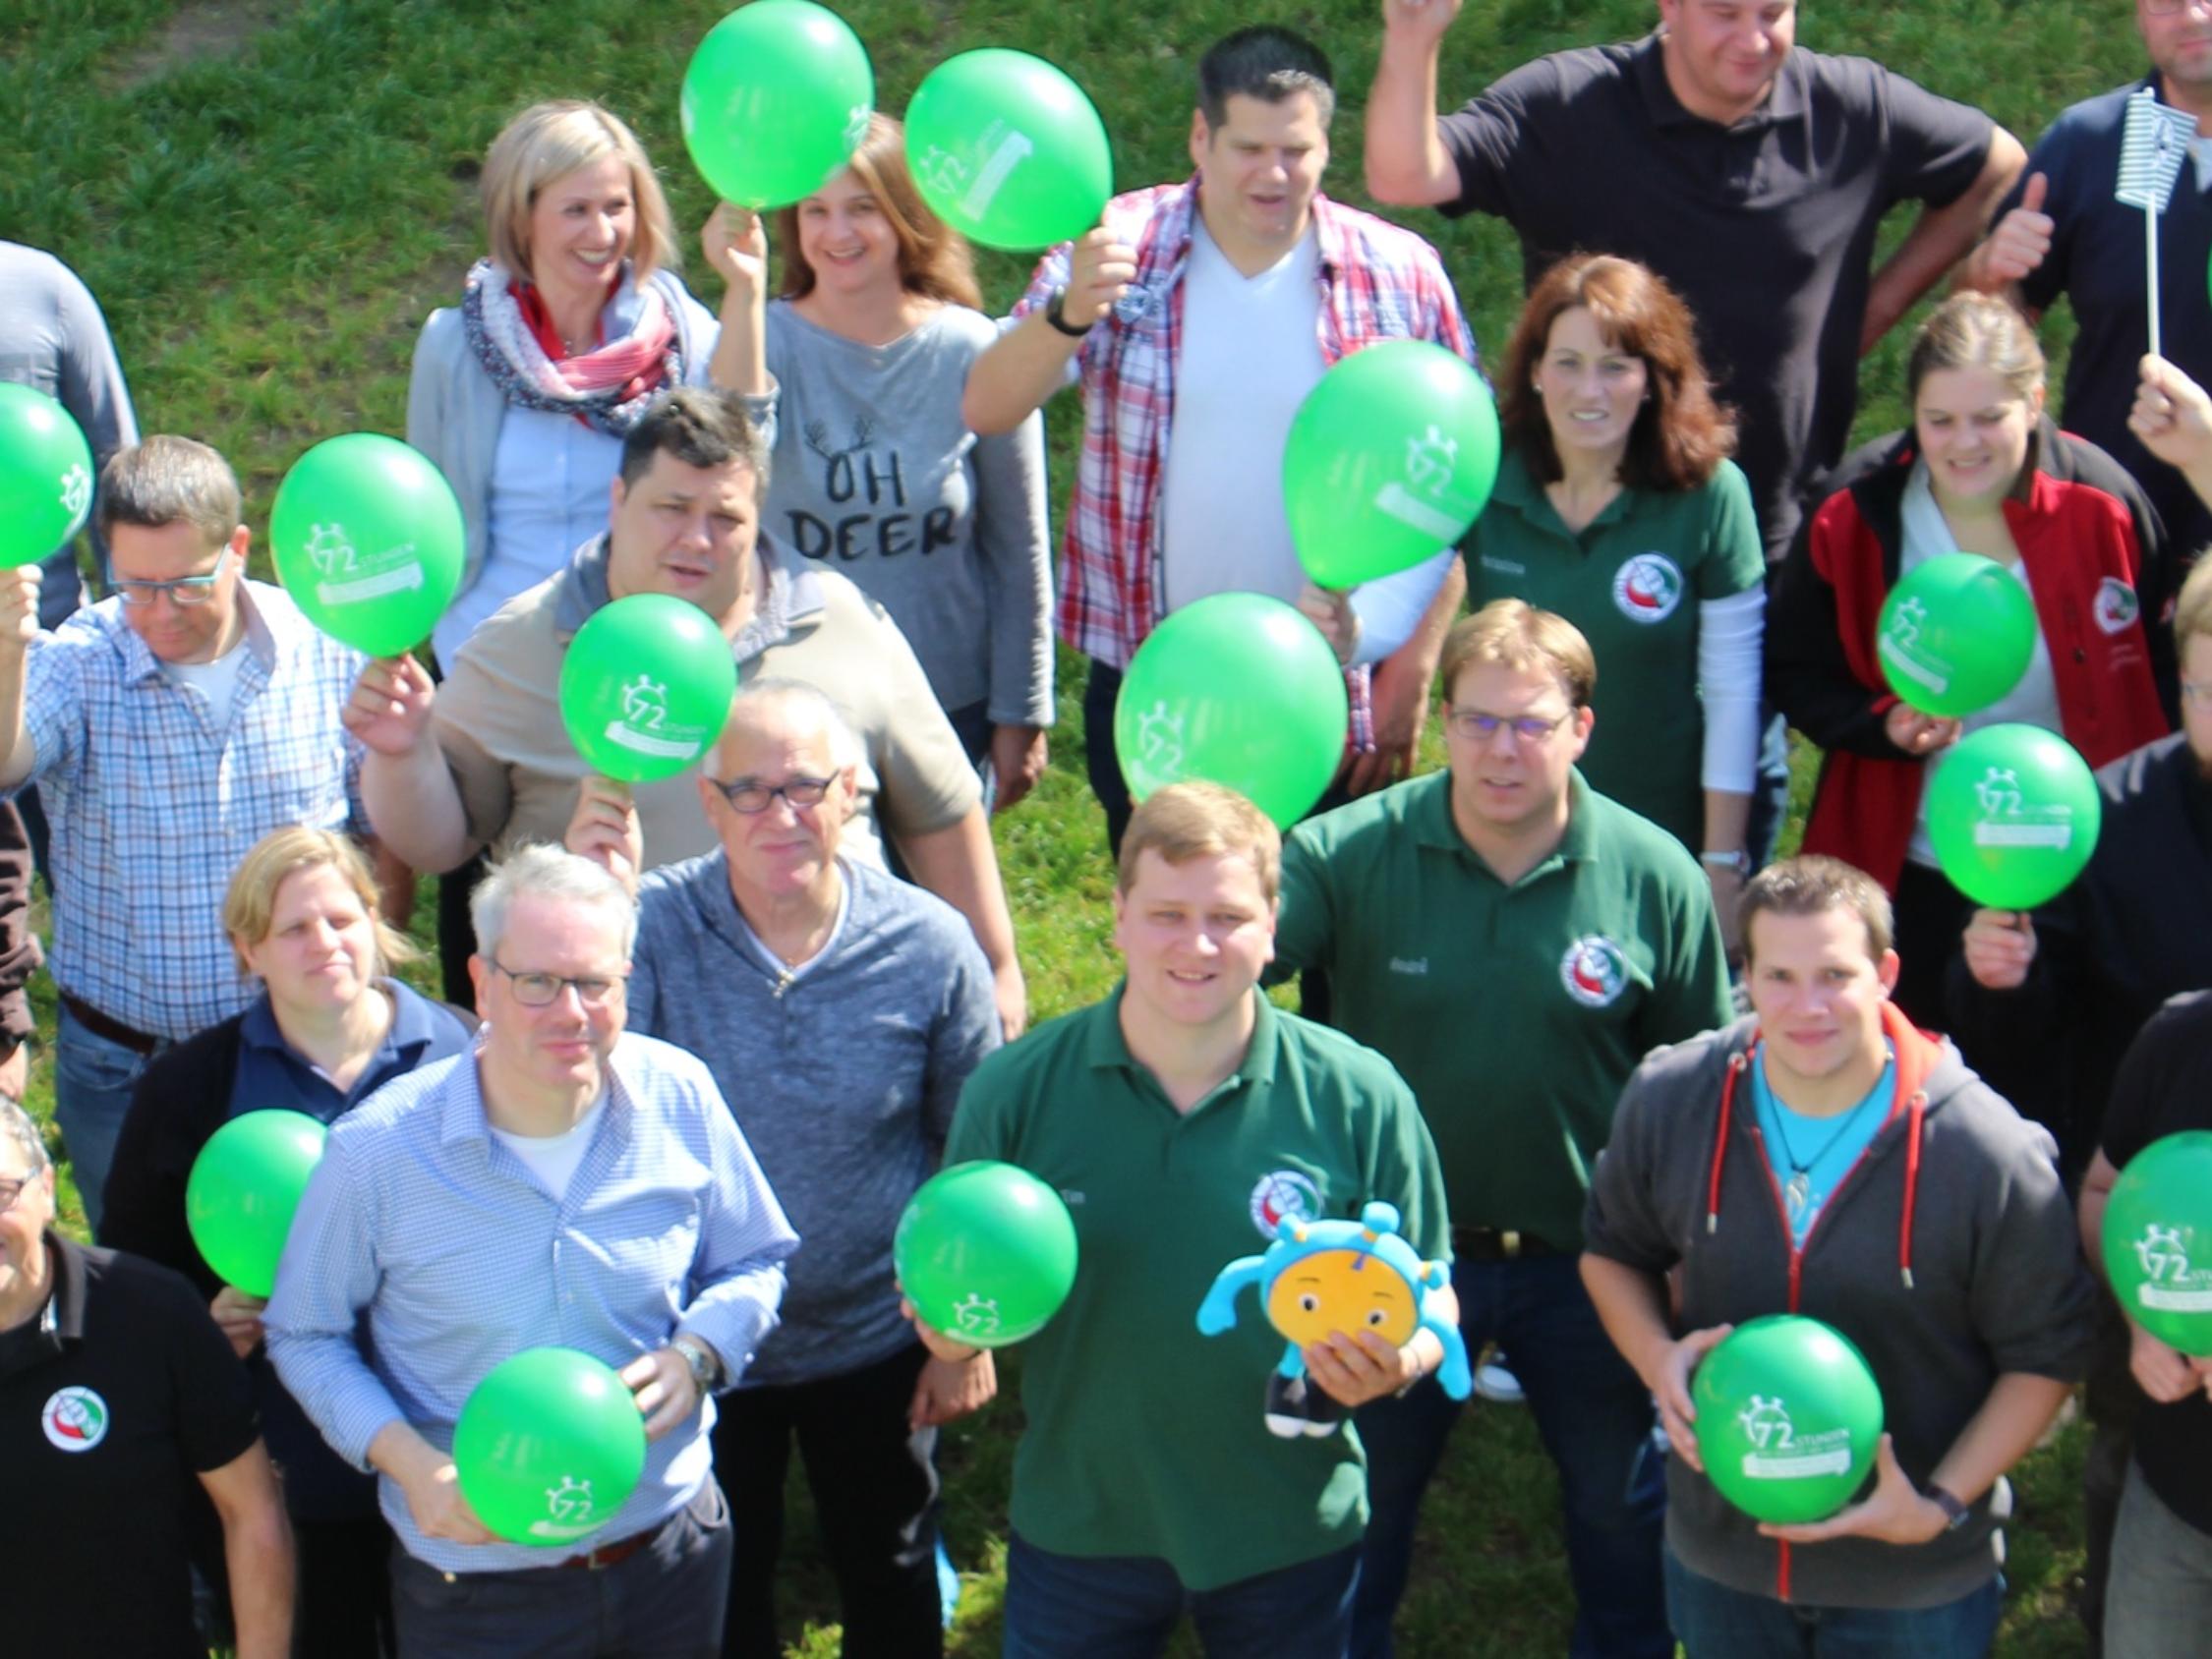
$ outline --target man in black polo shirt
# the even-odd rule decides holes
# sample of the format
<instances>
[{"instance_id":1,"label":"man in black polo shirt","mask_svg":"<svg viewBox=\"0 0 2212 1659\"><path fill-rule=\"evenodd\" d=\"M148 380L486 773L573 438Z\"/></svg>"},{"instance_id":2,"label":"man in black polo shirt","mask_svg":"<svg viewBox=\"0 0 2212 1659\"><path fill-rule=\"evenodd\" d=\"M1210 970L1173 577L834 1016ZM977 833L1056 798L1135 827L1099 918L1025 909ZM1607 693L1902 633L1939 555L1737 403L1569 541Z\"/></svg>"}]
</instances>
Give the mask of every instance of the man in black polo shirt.
<instances>
[{"instance_id":1,"label":"man in black polo shirt","mask_svg":"<svg viewBox=\"0 0 2212 1659\"><path fill-rule=\"evenodd\" d=\"M2149 1659L2200 1651L2212 1616L2212 1361L2186 1359L2129 1320L2131 1371L2145 1399L2134 1423L2134 1447L2113 1543L2103 1628L2105 1659ZM2180 1131L2212 1129L2212 993L2196 992L2173 999L2146 1024L2123 1063L2080 1200L2081 1230L2091 1261L2103 1267L2102 1232L2106 1205L2119 1172L2149 1143Z\"/></svg>"},{"instance_id":2,"label":"man in black polo shirt","mask_svg":"<svg viewBox=\"0 0 2212 1659\"><path fill-rule=\"evenodd\" d=\"M54 1174L35 1126L16 1102L0 1095L0 1463L14 1501L0 1508L0 1560L7 1565L0 1643L10 1653L204 1659L206 1645L193 1626L187 1516L196 1479L221 1518L239 1659L281 1659L290 1653L293 1572L291 1545L274 1469L261 1441L247 1375L193 1288L176 1274L130 1255L77 1245L53 1233Z\"/></svg>"},{"instance_id":3,"label":"man in black polo shirt","mask_svg":"<svg viewBox=\"0 0 2212 1659\"><path fill-rule=\"evenodd\" d=\"M2035 317L2063 297L2071 309L2078 330L2067 364L2062 414L2065 427L2110 452L2141 485L2184 558L2212 541L2212 514L2176 470L2155 458L2128 428L2128 415L2137 391L2137 361L2148 347L2142 210L2117 201L2115 192L2126 101L2141 88L2195 119L2198 137L2190 162L2183 168L2159 227L2163 355L2199 381L2212 381L2212 311L2204 303L2204 275L2212 251L2212 35L2201 6L2186 0L2136 0L2136 22L2154 68L2146 77L2066 108L2039 140L1992 233L1959 269L1959 285L2005 295Z\"/></svg>"},{"instance_id":4,"label":"man in black polo shirt","mask_svg":"<svg viewBox=\"0 0 2212 1659\"><path fill-rule=\"evenodd\" d=\"M1810 486L1840 458L1855 413L1857 361L1977 240L1992 208L2020 171L2022 146L1987 116L1866 61L1794 48L1795 6L1787 0L1659 0L1660 29L1639 41L1553 53L1515 70L1450 116L1436 119L1435 81L1439 42L1461 0L1384 0L1385 39L1366 117L1366 169L1370 192L1382 202L1497 214L1521 235L1528 285L1569 252L1603 252L1639 259L1666 278L1692 309L1718 394L1740 411L1740 463L1752 486L1771 562L1788 550ZM1926 204L1911 233L1877 272L1869 269L1879 223L1889 206L1909 199Z\"/></svg>"}]
</instances>

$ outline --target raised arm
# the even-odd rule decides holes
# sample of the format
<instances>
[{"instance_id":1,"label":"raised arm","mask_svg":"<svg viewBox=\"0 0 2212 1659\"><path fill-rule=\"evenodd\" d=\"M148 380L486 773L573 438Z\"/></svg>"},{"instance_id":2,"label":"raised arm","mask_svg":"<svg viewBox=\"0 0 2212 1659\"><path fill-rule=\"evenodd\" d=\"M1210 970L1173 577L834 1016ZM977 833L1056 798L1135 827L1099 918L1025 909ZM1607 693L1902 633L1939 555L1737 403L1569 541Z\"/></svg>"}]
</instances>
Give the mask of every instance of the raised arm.
<instances>
[{"instance_id":1,"label":"raised arm","mask_svg":"<svg viewBox=\"0 0 2212 1659\"><path fill-rule=\"evenodd\" d=\"M1029 312L977 359L967 378L961 416L971 429L983 436L1009 433L1070 380L1070 367L1082 347L1086 331L1106 318L1136 273L1135 255L1102 224L1049 257L1039 268L1040 282L1066 268L1061 318L1076 334L1054 325L1042 305Z\"/></svg>"},{"instance_id":2,"label":"raised arm","mask_svg":"<svg viewBox=\"0 0 2212 1659\"><path fill-rule=\"evenodd\" d=\"M1379 202L1400 205L1433 205L1454 200L1462 191L1459 169L1444 145L1437 127L1437 70L1441 38L1460 9L1461 0L1383 0L1383 42L1365 116L1365 172L1368 191Z\"/></svg>"},{"instance_id":3,"label":"raised arm","mask_svg":"<svg viewBox=\"0 0 2212 1659\"><path fill-rule=\"evenodd\" d=\"M26 709L29 644L37 632L41 571L36 564L25 564L0 573L0 787L13 788L29 778L36 764L36 748L26 727Z\"/></svg>"},{"instance_id":4,"label":"raised arm","mask_svg":"<svg viewBox=\"0 0 2212 1659\"><path fill-rule=\"evenodd\" d=\"M458 868L474 852L460 792L431 724L436 692L428 671L411 657L371 661L364 669L342 716L345 728L367 749L361 775L362 794L371 823L382 844L413 868L440 874Z\"/></svg>"},{"instance_id":5,"label":"raised arm","mask_svg":"<svg viewBox=\"0 0 2212 1659\"><path fill-rule=\"evenodd\" d=\"M764 225L757 212L728 203L719 203L701 232L704 255L726 283L718 337L709 372L715 386L748 396L764 396L771 386L765 360L765 312L768 248Z\"/></svg>"}]
</instances>

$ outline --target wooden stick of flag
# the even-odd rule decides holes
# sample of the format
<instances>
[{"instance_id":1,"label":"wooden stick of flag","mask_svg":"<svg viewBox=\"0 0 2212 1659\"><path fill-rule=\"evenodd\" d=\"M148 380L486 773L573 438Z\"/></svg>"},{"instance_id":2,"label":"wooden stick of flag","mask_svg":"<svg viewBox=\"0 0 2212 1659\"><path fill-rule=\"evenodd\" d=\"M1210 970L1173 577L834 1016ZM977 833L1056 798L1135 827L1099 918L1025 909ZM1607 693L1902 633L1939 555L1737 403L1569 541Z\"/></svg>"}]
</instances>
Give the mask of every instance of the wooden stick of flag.
<instances>
[{"instance_id":1,"label":"wooden stick of flag","mask_svg":"<svg viewBox=\"0 0 2212 1659\"><path fill-rule=\"evenodd\" d=\"M2119 202L2140 207L2144 213L2148 348L2152 355L2162 355L2158 239L2158 218L2168 205L2196 129L2195 120L2184 112L2160 103L2147 86L2127 98L2116 193Z\"/></svg>"}]
</instances>

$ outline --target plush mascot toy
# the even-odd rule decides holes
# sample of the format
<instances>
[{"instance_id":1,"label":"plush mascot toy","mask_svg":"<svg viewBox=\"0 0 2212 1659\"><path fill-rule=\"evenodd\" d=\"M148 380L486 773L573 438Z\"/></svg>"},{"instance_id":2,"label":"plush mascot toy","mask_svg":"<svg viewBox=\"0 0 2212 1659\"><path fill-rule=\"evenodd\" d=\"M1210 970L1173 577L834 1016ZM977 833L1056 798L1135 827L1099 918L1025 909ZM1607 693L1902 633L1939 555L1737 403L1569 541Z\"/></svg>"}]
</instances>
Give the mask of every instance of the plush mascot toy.
<instances>
[{"instance_id":1,"label":"plush mascot toy","mask_svg":"<svg viewBox=\"0 0 2212 1659\"><path fill-rule=\"evenodd\" d=\"M1464 1400L1471 1392L1470 1365L1463 1338L1456 1326L1426 1310L1426 1291L1449 1281L1444 1263L1424 1261L1398 1233L1400 1218L1395 1206L1379 1201L1367 1203L1358 1222L1286 1216L1277 1224L1277 1236L1264 1253L1231 1262L1216 1278L1197 1312L1197 1327L1204 1336L1220 1335L1237 1325L1236 1299L1248 1286L1256 1286L1269 1323L1288 1341L1284 1356L1267 1381L1265 1420L1270 1432L1285 1437L1333 1433L1346 1414L1345 1408L1307 1381L1303 1349L1335 1334L1369 1329L1394 1346L1402 1346L1419 1328L1435 1333L1446 1354L1438 1379L1451 1398Z\"/></svg>"}]
</instances>

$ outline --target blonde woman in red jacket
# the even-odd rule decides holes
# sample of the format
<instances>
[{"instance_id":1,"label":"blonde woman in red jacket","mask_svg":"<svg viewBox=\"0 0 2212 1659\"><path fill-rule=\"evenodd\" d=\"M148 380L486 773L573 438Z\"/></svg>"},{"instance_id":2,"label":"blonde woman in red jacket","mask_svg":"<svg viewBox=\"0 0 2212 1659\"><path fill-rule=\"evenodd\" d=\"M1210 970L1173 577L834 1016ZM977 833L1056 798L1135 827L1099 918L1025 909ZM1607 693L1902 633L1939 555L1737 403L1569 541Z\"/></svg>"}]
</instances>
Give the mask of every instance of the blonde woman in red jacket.
<instances>
[{"instance_id":1,"label":"blonde woman in red jacket","mask_svg":"<svg viewBox=\"0 0 2212 1659\"><path fill-rule=\"evenodd\" d=\"M1937 870L1922 811L1927 762L1968 730L2005 720L2031 723L2064 734L2095 768L2172 729L2173 670L2158 627L2174 583L2159 524L2133 481L2100 448L2059 430L2044 414L2045 361L2026 322L2002 301L1969 293L1952 298L1929 316L1912 343L1906 379L1914 426L1848 456L1775 579L1767 639L1768 690L1795 726L1826 752L1802 848L1838 857L1872 874L1892 892L1905 972L1895 991L1900 1006L1923 1026L1939 1023L1944 976L1971 907ZM1922 561L1955 550L1986 555L2028 588L2039 625L2035 652L2018 687L1993 707L1960 720L1927 715L1891 692L1875 657L1876 618L1892 584Z\"/></svg>"}]
</instances>

